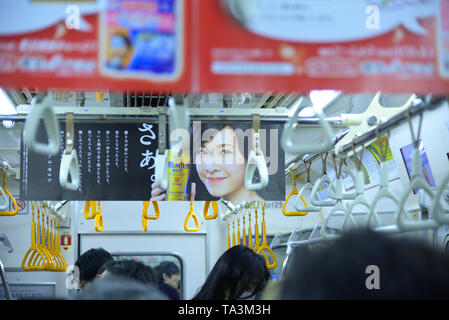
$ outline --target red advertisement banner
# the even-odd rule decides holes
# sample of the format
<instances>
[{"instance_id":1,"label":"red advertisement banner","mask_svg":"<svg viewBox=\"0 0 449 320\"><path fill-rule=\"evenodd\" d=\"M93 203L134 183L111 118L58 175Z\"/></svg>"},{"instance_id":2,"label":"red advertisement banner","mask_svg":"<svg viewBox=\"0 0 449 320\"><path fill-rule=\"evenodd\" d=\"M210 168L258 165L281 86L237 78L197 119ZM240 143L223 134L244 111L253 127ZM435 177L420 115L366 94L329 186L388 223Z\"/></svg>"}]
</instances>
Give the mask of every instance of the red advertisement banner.
<instances>
[{"instance_id":1,"label":"red advertisement banner","mask_svg":"<svg viewBox=\"0 0 449 320\"><path fill-rule=\"evenodd\" d=\"M347 92L372 92L380 90L386 92L447 93L449 89L449 0L346 0L343 6L341 1L283 0L109 0L78 3L74 5L67 1L40 1L18 0L0 3L0 86L8 88L20 88L123 91L128 89L179 92L267 92L303 92L315 89L335 89Z\"/></svg>"}]
</instances>

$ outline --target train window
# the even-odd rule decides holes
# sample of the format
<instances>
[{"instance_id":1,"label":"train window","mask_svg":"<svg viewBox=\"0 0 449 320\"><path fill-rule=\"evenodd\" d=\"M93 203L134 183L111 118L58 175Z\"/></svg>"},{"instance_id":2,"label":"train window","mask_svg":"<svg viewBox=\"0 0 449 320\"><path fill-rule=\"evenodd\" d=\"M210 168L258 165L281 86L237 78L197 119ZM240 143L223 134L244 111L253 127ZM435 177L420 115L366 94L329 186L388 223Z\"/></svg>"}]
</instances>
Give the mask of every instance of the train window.
<instances>
[{"instance_id":1,"label":"train window","mask_svg":"<svg viewBox=\"0 0 449 320\"><path fill-rule=\"evenodd\" d=\"M175 287L177 282L177 286L175 289L179 292L180 299L184 299L184 269L182 259L178 255L170 253L149 253L127 254L116 254L112 253L113 259L117 261L124 260L133 260L141 262L153 268L153 270L155 273L156 277L158 277L157 272L157 267L162 263L166 262L170 262L174 264L179 272L179 281L174 281L170 281L169 285Z\"/></svg>"}]
</instances>

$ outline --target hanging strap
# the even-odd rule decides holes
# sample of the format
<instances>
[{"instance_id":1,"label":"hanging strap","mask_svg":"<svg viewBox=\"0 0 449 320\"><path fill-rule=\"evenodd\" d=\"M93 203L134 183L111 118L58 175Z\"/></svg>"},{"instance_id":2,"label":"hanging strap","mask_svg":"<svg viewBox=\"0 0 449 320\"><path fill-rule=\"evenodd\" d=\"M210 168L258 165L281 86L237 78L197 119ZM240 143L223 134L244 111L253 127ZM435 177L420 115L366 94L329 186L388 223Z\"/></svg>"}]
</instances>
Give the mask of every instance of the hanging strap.
<instances>
[{"instance_id":1,"label":"hanging strap","mask_svg":"<svg viewBox=\"0 0 449 320\"><path fill-rule=\"evenodd\" d=\"M209 220L216 219L218 215L218 205L217 201L205 201L205 204L203 210L203 215L204 219ZM214 215L208 215L209 206L212 204L213 214Z\"/></svg>"},{"instance_id":2,"label":"hanging strap","mask_svg":"<svg viewBox=\"0 0 449 320\"><path fill-rule=\"evenodd\" d=\"M197 215L195 214L193 205L193 201L190 201L190 207L189 212L187 216L185 221L184 226L185 231L192 232L198 231L200 227ZM193 218L195 223L195 227L193 228L189 228L188 225L190 218Z\"/></svg>"},{"instance_id":3,"label":"hanging strap","mask_svg":"<svg viewBox=\"0 0 449 320\"><path fill-rule=\"evenodd\" d=\"M257 249L257 254L258 254L262 253L265 259L267 268L272 269L276 268L277 264L277 260L271 248L267 245L266 232L266 225L264 217L265 217L265 202L262 207L263 216L262 227L262 243L258 250ZM268 257L265 251L265 250L269 252L270 256L272 257L273 263L271 264L270 265Z\"/></svg>"},{"instance_id":4,"label":"hanging strap","mask_svg":"<svg viewBox=\"0 0 449 320\"><path fill-rule=\"evenodd\" d=\"M98 232L102 232L103 230L103 218L101 210L101 203L100 201L96 201L96 207L95 224L95 230Z\"/></svg>"},{"instance_id":5,"label":"hanging strap","mask_svg":"<svg viewBox=\"0 0 449 320\"><path fill-rule=\"evenodd\" d=\"M85 201L84 212L85 219L94 219L96 214L96 206L95 201ZM92 208L92 214L89 214L89 213Z\"/></svg>"},{"instance_id":6,"label":"hanging strap","mask_svg":"<svg viewBox=\"0 0 449 320\"><path fill-rule=\"evenodd\" d=\"M13 216L17 214L18 212L18 206L16 201L9 191L8 190L6 186L6 178L8 169L5 170L7 171L1 170L3 178L3 185L2 189L5 194L12 200L14 209L11 211L0 211L0 216ZM9 201L7 201L8 206L7 207L8 209L9 205Z\"/></svg>"},{"instance_id":7,"label":"hanging strap","mask_svg":"<svg viewBox=\"0 0 449 320\"><path fill-rule=\"evenodd\" d=\"M308 214L309 213L304 211L302 212L296 211L290 212L285 209L290 198L291 197L297 195L299 193L296 186L296 178L293 173L291 169L290 168L290 172L293 182L293 188L292 190L289 194L284 202L282 209L282 213L286 216L303 216ZM306 207L308 206L306 202L302 196L300 196L301 200ZM299 201L298 199L296 202Z\"/></svg>"}]
</instances>

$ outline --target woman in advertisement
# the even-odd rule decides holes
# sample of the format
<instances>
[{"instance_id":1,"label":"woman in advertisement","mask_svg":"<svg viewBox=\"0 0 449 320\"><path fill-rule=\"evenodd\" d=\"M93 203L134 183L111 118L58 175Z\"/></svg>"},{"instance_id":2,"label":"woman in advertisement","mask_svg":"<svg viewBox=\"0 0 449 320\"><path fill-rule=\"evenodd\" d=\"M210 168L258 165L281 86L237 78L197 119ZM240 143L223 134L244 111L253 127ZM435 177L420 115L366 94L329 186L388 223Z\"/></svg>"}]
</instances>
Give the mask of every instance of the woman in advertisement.
<instances>
[{"instance_id":1,"label":"woman in advertisement","mask_svg":"<svg viewBox=\"0 0 449 320\"><path fill-rule=\"evenodd\" d=\"M274 175L270 175L270 183L263 189L255 191L248 190L245 185L244 179L249 151L247 142L250 138L251 124L242 124L202 124L193 128L192 151L193 166L191 166L190 177L191 184L190 195L190 200L222 200L233 201L276 200L284 199L285 188L281 186L283 174L279 169ZM165 191L152 184L151 201L161 201L166 199ZM270 153L278 152L275 146L266 146ZM283 159L278 158L280 164Z\"/></svg>"}]
</instances>

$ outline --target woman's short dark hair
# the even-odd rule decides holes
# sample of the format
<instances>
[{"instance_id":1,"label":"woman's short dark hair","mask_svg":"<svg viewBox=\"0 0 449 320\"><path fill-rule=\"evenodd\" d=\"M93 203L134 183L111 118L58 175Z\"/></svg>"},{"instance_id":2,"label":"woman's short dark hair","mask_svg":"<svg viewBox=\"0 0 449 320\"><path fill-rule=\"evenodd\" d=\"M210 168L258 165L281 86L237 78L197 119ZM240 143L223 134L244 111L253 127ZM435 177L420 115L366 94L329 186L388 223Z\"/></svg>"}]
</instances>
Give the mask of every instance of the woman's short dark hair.
<instances>
[{"instance_id":1,"label":"woman's short dark hair","mask_svg":"<svg viewBox=\"0 0 449 320\"><path fill-rule=\"evenodd\" d=\"M125 276L129 277L146 284L156 284L156 277L151 267L144 264L140 262L133 260L120 260L109 263L105 265L105 271L112 274L117 275Z\"/></svg>"},{"instance_id":2,"label":"woman's short dark hair","mask_svg":"<svg viewBox=\"0 0 449 320\"><path fill-rule=\"evenodd\" d=\"M246 290L253 285L255 285L255 290L252 297L259 293L264 289L266 284L271 278L271 276L262 257L258 255L251 249L245 246L239 245L230 248L222 254L209 274L205 282L196 295L192 300L222 300L226 299L231 300L239 299Z\"/></svg>"},{"instance_id":3,"label":"woman's short dark hair","mask_svg":"<svg viewBox=\"0 0 449 320\"><path fill-rule=\"evenodd\" d=\"M158 282L163 282L163 274L165 274L169 277L170 277L175 274L179 274L180 272L179 268L176 264L171 261L162 261L155 269L155 270L157 274L157 278Z\"/></svg>"}]
</instances>

